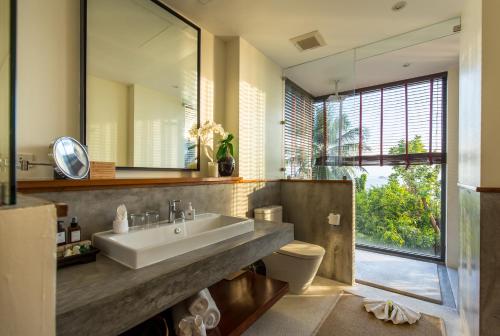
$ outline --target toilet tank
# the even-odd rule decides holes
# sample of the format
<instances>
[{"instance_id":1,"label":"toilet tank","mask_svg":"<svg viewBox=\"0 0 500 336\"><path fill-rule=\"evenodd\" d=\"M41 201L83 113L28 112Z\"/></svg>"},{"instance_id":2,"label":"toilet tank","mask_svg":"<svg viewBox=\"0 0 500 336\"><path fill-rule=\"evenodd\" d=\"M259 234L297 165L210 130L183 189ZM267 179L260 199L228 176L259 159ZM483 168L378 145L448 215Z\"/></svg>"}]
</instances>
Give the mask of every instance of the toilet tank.
<instances>
[{"instance_id":1,"label":"toilet tank","mask_svg":"<svg viewBox=\"0 0 500 336\"><path fill-rule=\"evenodd\" d=\"M254 215L255 219L262 220L278 222L282 222L283 218L282 219L283 215L282 206L280 205L272 205L268 206L254 209Z\"/></svg>"}]
</instances>

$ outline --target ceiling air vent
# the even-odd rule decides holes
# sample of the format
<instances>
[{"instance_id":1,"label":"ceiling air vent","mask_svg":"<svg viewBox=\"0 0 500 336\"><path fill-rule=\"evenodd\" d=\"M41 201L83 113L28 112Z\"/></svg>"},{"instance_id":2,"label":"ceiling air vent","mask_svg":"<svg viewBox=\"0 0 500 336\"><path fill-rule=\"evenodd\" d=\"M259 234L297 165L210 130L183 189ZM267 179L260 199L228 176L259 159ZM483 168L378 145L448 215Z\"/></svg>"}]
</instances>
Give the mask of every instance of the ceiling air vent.
<instances>
[{"instance_id":1,"label":"ceiling air vent","mask_svg":"<svg viewBox=\"0 0 500 336\"><path fill-rule=\"evenodd\" d=\"M326 44L323 38L318 31L315 31L308 33L295 37L289 40L301 51L310 50L319 47L326 45Z\"/></svg>"}]
</instances>

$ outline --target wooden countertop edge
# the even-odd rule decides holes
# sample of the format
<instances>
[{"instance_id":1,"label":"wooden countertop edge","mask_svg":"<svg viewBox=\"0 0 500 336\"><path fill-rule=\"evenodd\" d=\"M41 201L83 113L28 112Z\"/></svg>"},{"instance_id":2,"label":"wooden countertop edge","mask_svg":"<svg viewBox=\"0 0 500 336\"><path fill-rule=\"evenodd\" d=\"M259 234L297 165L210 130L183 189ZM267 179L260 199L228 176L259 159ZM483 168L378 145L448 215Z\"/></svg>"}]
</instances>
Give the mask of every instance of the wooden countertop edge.
<instances>
[{"instance_id":1,"label":"wooden countertop edge","mask_svg":"<svg viewBox=\"0 0 500 336\"><path fill-rule=\"evenodd\" d=\"M122 179L70 180L43 180L21 181L17 181L17 188L18 192L27 194L31 193L50 192L76 191L105 189L114 188L127 188L173 186L194 186L199 185L222 184L258 183L279 182L305 183L342 184L352 184L351 180L302 180L280 179L244 179L240 177L221 177L217 178L205 177L184 177L182 178L142 178Z\"/></svg>"},{"instance_id":2,"label":"wooden countertop edge","mask_svg":"<svg viewBox=\"0 0 500 336\"><path fill-rule=\"evenodd\" d=\"M328 184L352 184L352 180L313 180L293 179L282 179L279 181L283 182L298 183L309 183Z\"/></svg>"},{"instance_id":3,"label":"wooden countertop edge","mask_svg":"<svg viewBox=\"0 0 500 336\"><path fill-rule=\"evenodd\" d=\"M486 193L500 193L500 187L488 187L482 186L484 187L478 186L474 186L458 183L458 187L464 189L473 191L477 192Z\"/></svg>"}]
</instances>

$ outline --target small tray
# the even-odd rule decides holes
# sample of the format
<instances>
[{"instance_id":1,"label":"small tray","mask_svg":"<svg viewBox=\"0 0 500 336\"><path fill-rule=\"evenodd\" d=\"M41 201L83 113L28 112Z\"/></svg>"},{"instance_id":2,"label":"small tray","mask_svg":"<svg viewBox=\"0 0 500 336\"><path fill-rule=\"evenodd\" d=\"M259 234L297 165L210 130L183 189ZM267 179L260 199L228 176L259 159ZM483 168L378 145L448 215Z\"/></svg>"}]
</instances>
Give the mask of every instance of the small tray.
<instances>
[{"instance_id":1,"label":"small tray","mask_svg":"<svg viewBox=\"0 0 500 336\"><path fill-rule=\"evenodd\" d=\"M82 264L96 261L96 256L97 254L100 250L94 247L92 247L86 252L81 254L64 257L57 258L57 267L58 269L73 265Z\"/></svg>"}]
</instances>

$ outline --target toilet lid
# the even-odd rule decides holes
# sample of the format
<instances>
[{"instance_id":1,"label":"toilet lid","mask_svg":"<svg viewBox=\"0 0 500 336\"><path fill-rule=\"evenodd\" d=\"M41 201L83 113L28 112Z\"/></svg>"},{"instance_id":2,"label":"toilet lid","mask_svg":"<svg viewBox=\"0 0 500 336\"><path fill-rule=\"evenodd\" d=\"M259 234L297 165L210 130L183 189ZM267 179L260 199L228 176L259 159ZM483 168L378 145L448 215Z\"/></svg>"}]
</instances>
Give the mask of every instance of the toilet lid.
<instances>
[{"instance_id":1,"label":"toilet lid","mask_svg":"<svg viewBox=\"0 0 500 336\"><path fill-rule=\"evenodd\" d=\"M300 258L307 259L317 258L324 256L325 252L324 248L320 246L300 241L295 240L290 243L282 247L278 252L278 253Z\"/></svg>"}]
</instances>

